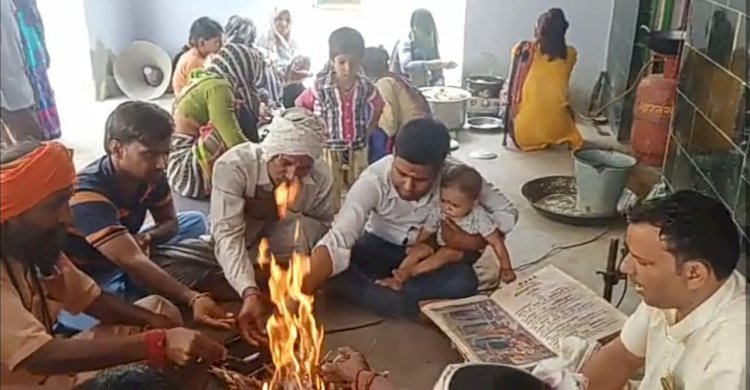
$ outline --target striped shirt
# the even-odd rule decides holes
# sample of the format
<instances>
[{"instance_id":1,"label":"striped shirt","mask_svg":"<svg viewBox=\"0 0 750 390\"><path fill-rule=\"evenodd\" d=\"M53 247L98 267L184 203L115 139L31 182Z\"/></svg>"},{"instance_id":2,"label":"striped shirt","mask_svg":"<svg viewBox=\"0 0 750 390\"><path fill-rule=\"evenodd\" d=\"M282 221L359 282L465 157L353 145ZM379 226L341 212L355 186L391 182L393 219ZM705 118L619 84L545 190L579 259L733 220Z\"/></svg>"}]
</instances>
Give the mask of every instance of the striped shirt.
<instances>
[{"instance_id":1,"label":"striped shirt","mask_svg":"<svg viewBox=\"0 0 750 390\"><path fill-rule=\"evenodd\" d=\"M170 188L165 176L157 183L144 184L132 198L124 198L118 189L114 167L109 157L104 156L91 164L78 173L78 183L70 202L74 223L68 230L64 251L82 270L90 275L117 267L99 252L98 248L113 239L123 234L137 234L143 226L148 211L164 207L173 207Z\"/></svg>"},{"instance_id":2,"label":"striped shirt","mask_svg":"<svg viewBox=\"0 0 750 390\"><path fill-rule=\"evenodd\" d=\"M343 92L336 86L333 72L329 72L320 76L315 82L314 86L308 89L299 96L295 102L296 106L306 108L312 111L326 123L327 133L327 140L326 147L331 150L340 151L351 149L358 150L366 147L368 131L371 125L377 124L383 110L384 102L377 89L369 80L360 76L351 91Z\"/></svg>"}]
</instances>

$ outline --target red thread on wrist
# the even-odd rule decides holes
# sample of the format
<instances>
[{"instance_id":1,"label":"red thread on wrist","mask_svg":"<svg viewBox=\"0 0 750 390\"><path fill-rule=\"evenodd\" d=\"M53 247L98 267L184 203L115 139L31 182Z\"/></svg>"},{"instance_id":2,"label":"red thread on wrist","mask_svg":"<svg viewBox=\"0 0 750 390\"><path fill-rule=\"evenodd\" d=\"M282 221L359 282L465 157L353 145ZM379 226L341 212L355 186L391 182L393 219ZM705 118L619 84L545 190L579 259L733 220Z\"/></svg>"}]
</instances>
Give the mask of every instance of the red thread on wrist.
<instances>
[{"instance_id":1,"label":"red thread on wrist","mask_svg":"<svg viewBox=\"0 0 750 390\"><path fill-rule=\"evenodd\" d=\"M150 365L156 368L165 368L168 362L166 350L166 331L162 330L152 330L144 333L144 342L147 352L147 358L149 365Z\"/></svg>"}]
</instances>

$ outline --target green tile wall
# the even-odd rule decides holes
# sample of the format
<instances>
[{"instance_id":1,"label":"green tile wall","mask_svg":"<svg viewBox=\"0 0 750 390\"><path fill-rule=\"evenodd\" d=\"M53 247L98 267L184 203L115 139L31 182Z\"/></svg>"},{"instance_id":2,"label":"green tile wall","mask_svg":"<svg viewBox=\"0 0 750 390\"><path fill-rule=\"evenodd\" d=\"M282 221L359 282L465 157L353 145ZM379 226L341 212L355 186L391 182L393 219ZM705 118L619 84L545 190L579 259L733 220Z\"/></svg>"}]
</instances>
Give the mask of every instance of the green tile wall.
<instances>
[{"instance_id":1,"label":"green tile wall","mask_svg":"<svg viewBox=\"0 0 750 390\"><path fill-rule=\"evenodd\" d=\"M747 158L750 153L750 125L746 120L750 107L750 87L748 83L748 63L747 28L750 21L745 0L691 0L688 21L688 38L681 57L682 65L678 89L678 96L667 155L663 169L664 179L671 189L694 189L720 199L733 211L736 224L743 230L747 252L749 240L747 198L750 191L750 165Z\"/></svg>"}]
</instances>

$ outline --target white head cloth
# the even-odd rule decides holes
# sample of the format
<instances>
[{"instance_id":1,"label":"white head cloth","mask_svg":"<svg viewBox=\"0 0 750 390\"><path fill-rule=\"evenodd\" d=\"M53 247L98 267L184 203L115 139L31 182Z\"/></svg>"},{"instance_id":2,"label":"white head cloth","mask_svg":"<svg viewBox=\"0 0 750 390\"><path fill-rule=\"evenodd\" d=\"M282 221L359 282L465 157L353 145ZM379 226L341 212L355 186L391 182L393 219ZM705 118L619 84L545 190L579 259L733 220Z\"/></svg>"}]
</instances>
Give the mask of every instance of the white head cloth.
<instances>
[{"instance_id":1,"label":"white head cloth","mask_svg":"<svg viewBox=\"0 0 750 390\"><path fill-rule=\"evenodd\" d=\"M321 157L325 141L324 133L325 125L320 119L307 109L297 107L286 109L274 117L268 128L268 133L261 143L261 147L266 158L272 158L280 154L291 155L305 155L317 160Z\"/></svg>"}]
</instances>

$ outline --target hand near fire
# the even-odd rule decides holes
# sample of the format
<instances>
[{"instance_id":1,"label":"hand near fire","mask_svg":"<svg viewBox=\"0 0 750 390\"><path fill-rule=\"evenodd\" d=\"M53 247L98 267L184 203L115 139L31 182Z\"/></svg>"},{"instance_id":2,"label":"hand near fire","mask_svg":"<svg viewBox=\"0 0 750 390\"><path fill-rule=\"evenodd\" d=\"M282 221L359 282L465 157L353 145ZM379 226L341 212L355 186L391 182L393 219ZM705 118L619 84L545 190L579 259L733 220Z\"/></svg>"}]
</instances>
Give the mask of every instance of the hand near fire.
<instances>
[{"instance_id":1,"label":"hand near fire","mask_svg":"<svg viewBox=\"0 0 750 390\"><path fill-rule=\"evenodd\" d=\"M369 365L362 354L349 347L341 347L336 351L336 355L332 361L324 363L321 368L325 381L330 383L345 384L354 382L358 373L364 370L370 370Z\"/></svg>"},{"instance_id":2,"label":"hand near fire","mask_svg":"<svg viewBox=\"0 0 750 390\"><path fill-rule=\"evenodd\" d=\"M202 324L217 328L229 330L233 328L235 324L235 319L233 314L227 312L207 294L199 294L191 303L194 320Z\"/></svg>"},{"instance_id":3,"label":"hand near fire","mask_svg":"<svg viewBox=\"0 0 750 390\"><path fill-rule=\"evenodd\" d=\"M195 330L178 327L166 330L166 339L165 350L167 359L179 366L184 366L196 360L210 362L222 361L226 358L227 352L225 348L210 338Z\"/></svg>"},{"instance_id":4,"label":"hand near fire","mask_svg":"<svg viewBox=\"0 0 750 390\"><path fill-rule=\"evenodd\" d=\"M266 335L266 325L269 315L269 306L266 301L258 290L254 288L248 288L244 294L243 304L237 318L237 323L241 334L246 341L252 345L257 346L268 343L268 339Z\"/></svg>"}]
</instances>

